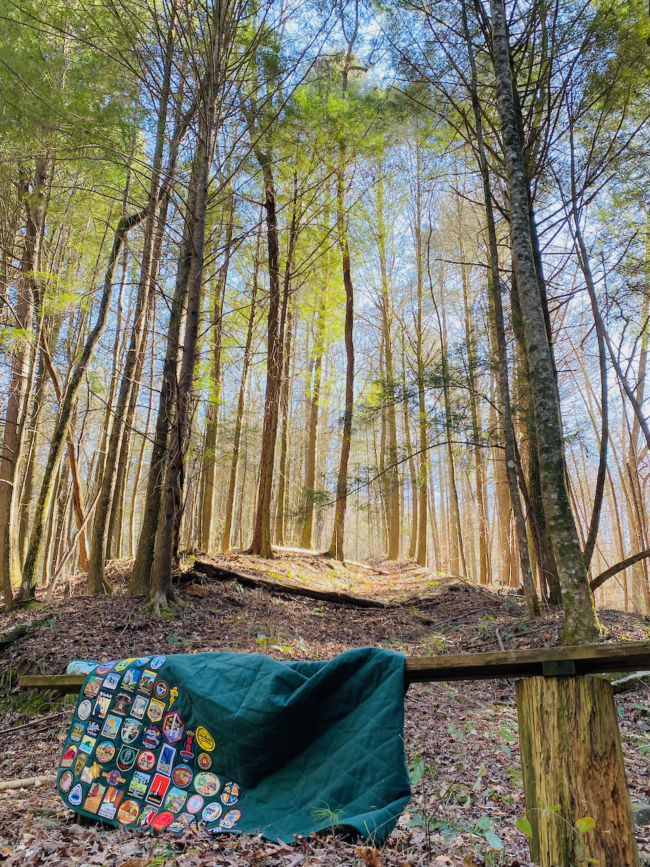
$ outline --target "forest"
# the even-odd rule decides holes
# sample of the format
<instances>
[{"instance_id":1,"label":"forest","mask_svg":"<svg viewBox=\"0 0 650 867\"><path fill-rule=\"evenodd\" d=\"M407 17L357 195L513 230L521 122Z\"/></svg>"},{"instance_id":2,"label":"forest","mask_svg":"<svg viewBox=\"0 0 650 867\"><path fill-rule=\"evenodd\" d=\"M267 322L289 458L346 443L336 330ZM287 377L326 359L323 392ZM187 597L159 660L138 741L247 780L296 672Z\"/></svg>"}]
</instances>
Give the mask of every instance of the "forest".
<instances>
[{"instance_id":1,"label":"forest","mask_svg":"<svg viewBox=\"0 0 650 867\"><path fill-rule=\"evenodd\" d=\"M3 2L0 77L0 380L0 568L5 611L51 595L81 574L89 595L112 593L106 563L129 562L129 595L149 595L157 613L174 601L172 577L183 557L240 550L263 559L286 547L318 551L335 561L401 560L479 584L521 589L530 617L546 605L563 605L565 644L593 641L598 634L597 606L650 614L647 377L650 300L648 13L640 2L442 2L319 0L150 0L32 3Z\"/></svg>"},{"instance_id":2,"label":"forest","mask_svg":"<svg viewBox=\"0 0 650 867\"><path fill-rule=\"evenodd\" d=\"M650 9L641 0L0 0L0 634L0 861L8 865L94 863L106 867L350 867L650 865L650 667ZM323 730L344 692L359 730L380 732L361 762L356 730L330 753L315 739L324 773L265 777L266 800L223 760L222 734L252 768ZM313 802L358 767L399 792L360 785L375 814L392 805L378 838L360 829L369 811ZM274 717L274 702L293 677L314 683L328 666L340 691L313 700L301 717ZM266 838L252 817L286 819L287 803L303 785L312 818ZM215 714L231 665L225 698L246 694L245 713ZM278 694L253 693L255 671L276 672ZM358 813L361 845L339 832ZM368 669L345 693L351 658ZM356 715L364 694L372 695L367 725ZM546 831L565 859L542 853Z\"/></svg>"}]
</instances>

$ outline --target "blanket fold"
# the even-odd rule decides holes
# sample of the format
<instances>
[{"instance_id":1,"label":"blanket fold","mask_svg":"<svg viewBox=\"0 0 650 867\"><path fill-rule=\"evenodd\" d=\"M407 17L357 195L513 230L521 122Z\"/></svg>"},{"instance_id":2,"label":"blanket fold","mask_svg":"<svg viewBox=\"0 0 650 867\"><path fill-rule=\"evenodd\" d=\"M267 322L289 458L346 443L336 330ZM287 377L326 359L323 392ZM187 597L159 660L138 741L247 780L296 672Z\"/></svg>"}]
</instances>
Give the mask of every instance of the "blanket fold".
<instances>
[{"instance_id":1,"label":"blanket fold","mask_svg":"<svg viewBox=\"0 0 650 867\"><path fill-rule=\"evenodd\" d=\"M384 843L411 796L403 741L404 655L382 649L357 647L329 661L282 662L261 654L207 653L148 657L97 664L85 679L60 763L56 784L62 799L77 812L115 825L183 831L203 822L210 830L262 834L269 839L291 841L293 837L336 828L353 830L375 845Z\"/></svg>"}]
</instances>

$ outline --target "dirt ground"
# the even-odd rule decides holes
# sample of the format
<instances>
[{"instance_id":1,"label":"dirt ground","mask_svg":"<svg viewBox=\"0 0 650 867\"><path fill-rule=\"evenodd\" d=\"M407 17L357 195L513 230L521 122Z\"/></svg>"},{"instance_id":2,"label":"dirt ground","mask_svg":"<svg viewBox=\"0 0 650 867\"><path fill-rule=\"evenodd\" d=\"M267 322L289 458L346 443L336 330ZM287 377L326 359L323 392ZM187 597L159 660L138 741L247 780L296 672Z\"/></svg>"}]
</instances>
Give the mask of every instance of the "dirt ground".
<instances>
[{"instance_id":1,"label":"dirt ground","mask_svg":"<svg viewBox=\"0 0 650 867\"><path fill-rule=\"evenodd\" d=\"M100 599L84 597L82 584L73 583L50 606L37 602L8 620L0 618L0 630L21 621L32 621L26 635L0 653L0 781L54 774L76 697L17 689L19 674L64 673L70 659L114 659L166 652L232 651L266 653L280 659L325 659L354 646L384 646L412 655L440 654L535 647L557 645L562 615L551 609L539 620L527 620L521 596L479 588L405 564L391 566L381 561L345 568L313 555L287 552L270 564L240 555L215 558L215 562L265 577L321 589L340 590L378 599L403 601L417 595L426 597L426 605L385 610L355 608L242 587L234 582L197 580L179 585L180 606L163 619L148 612L143 601L123 595L130 564L122 561L111 568L116 595ZM379 857L380 865L498 865L526 867L530 864L526 837L514 827L524 810L513 681L412 685L405 698L405 738L413 785L412 801ZM166 865L277 865L283 867L374 864L375 854L333 837L271 843L260 838L216 837L199 831L179 837L163 832L156 836L79 823L57 795L53 782L0 793L0 862L9 865L105 865L109 867L162 867ZM650 801L650 690L619 695L617 702L629 785L633 801ZM606 640L647 639L649 631L644 619L617 611L601 611ZM636 830L642 862L650 866L650 825Z\"/></svg>"}]
</instances>

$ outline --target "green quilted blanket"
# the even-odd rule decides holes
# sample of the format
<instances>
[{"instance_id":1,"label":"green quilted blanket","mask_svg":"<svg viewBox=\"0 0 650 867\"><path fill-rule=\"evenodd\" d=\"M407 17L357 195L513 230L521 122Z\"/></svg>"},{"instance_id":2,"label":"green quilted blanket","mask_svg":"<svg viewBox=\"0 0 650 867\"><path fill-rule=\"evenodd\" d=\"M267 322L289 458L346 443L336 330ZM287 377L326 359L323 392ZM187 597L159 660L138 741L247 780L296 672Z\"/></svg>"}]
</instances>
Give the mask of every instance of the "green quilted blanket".
<instances>
[{"instance_id":1,"label":"green quilted blanket","mask_svg":"<svg viewBox=\"0 0 650 867\"><path fill-rule=\"evenodd\" d=\"M385 841L411 796L403 740L404 656L372 647L349 650L331 661L281 662L259 654L210 653L145 657L98 664L85 679L59 765L56 784L62 798L75 812L116 825L183 832L201 823L214 832L260 833L268 838L289 841L294 837L335 828L353 830L377 846Z\"/></svg>"}]
</instances>

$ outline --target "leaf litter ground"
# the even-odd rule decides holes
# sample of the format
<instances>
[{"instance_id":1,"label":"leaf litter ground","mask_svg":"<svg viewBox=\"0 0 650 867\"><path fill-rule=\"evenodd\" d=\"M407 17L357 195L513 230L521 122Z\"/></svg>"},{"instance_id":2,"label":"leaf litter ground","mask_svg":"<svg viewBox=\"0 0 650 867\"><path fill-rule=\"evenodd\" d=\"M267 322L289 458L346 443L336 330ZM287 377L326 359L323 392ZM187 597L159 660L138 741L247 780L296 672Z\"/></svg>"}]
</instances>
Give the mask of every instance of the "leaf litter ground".
<instances>
[{"instance_id":1,"label":"leaf litter ground","mask_svg":"<svg viewBox=\"0 0 650 867\"><path fill-rule=\"evenodd\" d=\"M64 596L47 605L39 603L0 623L0 630L19 621L33 622L25 636L0 653L0 781L54 775L75 697L17 690L19 674L64 673L69 660L135 657L152 652L234 651L267 653L281 659L326 659L354 646L385 646L413 656L558 645L562 614L550 609L538 621L527 620L521 598L513 593L477 587L451 577L436 575L408 563L392 564L380 559L346 568L311 553L284 551L272 562L235 554L212 558L217 565L288 583L400 602L418 596L423 602L400 609L361 609L243 587L233 582L210 581L200 575L179 585L180 606L158 619L138 600L124 595L131 563L123 561L111 566L116 595L100 599L84 597L82 581L66 586ZM529 866L527 839L515 826L524 809L513 684L510 680L411 685L405 699L405 734L414 798L381 853L334 836L272 844L261 839L191 833L180 838L164 832L156 837L94 825L80 825L56 793L53 783L0 792L0 862L7 865L102 865L120 867L213 865L221 867L326 867L342 865L405 867L432 864ZM650 688L622 695L617 700L629 786L634 801L646 801L650 795ZM607 641L648 639L645 618L617 611L601 611ZM650 825L636 830L642 862L650 866Z\"/></svg>"}]
</instances>

